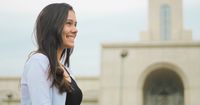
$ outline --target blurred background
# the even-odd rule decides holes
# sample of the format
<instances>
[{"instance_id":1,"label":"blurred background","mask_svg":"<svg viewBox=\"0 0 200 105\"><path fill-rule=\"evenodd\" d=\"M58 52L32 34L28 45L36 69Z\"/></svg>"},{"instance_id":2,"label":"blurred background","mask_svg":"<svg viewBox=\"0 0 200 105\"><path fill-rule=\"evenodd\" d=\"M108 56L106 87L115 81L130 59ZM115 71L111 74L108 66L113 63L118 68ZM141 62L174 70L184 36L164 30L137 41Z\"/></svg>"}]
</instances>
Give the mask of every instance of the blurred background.
<instances>
[{"instance_id":1,"label":"blurred background","mask_svg":"<svg viewBox=\"0 0 200 105\"><path fill-rule=\"evenodd\" d=\"M71 68L84 92L84 98L83 105L159 105L199 105L200 101L194 97L200 96L200 84L195 82L200 81L199 75L200 75L200 26L200 0L194 0L120 0L34 0L20 0L16 1L8 0L0 0L0 50L0 105L19 105L19 86L20 76L23 71L23 66L26 61L28 55L31 51L36 50L36 44L34 38L33 31L36 19L40 11L47 5L54 2L65 2L71 4L75 10L78 22L77 26L79 31L77 37L73 54L71 57ZM173 93L174 100L169 100ZM162 5L167 6L162 11ZM161 89L158 93L153 91ZM174 87L167 87L172 84ZM153 95L156 97L149 98ZM170 81L176 81L171 83ZM180 102L177 104L173 103Z\"/></svg>"}]
</instances>

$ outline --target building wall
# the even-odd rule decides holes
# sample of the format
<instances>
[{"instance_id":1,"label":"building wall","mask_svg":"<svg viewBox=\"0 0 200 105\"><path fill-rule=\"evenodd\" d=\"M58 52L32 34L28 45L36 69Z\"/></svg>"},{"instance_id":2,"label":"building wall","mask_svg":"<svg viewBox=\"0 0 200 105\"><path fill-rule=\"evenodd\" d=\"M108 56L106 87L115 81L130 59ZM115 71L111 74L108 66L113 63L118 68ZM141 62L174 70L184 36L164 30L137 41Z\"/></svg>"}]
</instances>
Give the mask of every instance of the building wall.
<instances>
[{"instance_id":1,"label":"building wall","mask_svg":"<svg viewBox=\"0 0 200 105\"><path fill-rule=\"evenodd\" d=\"M200 64L199 66L200 58L200 43L181 42L161 43L150 43L144 43L110 44L104 44L102 50L102 63L101 84L101 89L104 89L101 93L100 101L100 105L109 105L113 104L116 105L121 105L120 102L124 105L143 105L143 100L142 91L144 80L148 74L151 70L155 70L157 64L163 67L169 67L180 75L181 79L183 80L185 92L185 105L195 105L200 104L200 101L196 98L200 96L200 82ZM128 54L127 58L121 58L121 54L122 50L127 50ZM109 100L111 96L113 100ZM168 66L173 65L175 66ZM155 69L148 69L153 68Z\"/></svg>"},{"instance_id":2,"label":"building wall","mask_svg":"<svg viewBox=\"0 0 200 105\"><path fill-rule=\"evenodd\" d=\"M17 77L0 77L0 105L19 105L20 97L19 99L20 94L19 90L20 90L19 82L19 78Z\"/></svg>"},{"instance_id":3,"label":"building wall","mask_svg":"<svg viewBox=\"0 0 200 105\"><path fill-rule=\"evenodd\" d=\"M100 86L99 81L99 77L94 77L95 76L91 77L77 77L76 79L80 88L82 89L83 95L83 100L82 105L98 105L99 100L98 102L98 100L100 92L99 93L100 88L99 88Z\"/></svg>"}]
</instances>

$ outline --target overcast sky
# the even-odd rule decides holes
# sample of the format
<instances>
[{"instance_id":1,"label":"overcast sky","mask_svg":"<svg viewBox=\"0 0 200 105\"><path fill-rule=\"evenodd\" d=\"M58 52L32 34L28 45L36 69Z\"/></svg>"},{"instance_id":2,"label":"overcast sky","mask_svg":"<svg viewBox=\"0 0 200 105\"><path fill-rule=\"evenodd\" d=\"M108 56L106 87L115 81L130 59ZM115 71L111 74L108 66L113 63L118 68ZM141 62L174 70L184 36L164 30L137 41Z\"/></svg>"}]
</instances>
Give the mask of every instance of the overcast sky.
<instances>
[{"instance_id":1,"label":"overcast sky","mask_svg":"<svg viewBox=\"0 0 200 105\"><path fill-rule=\"evenodd\" d=\"M18 76L22 74L23 67L28 55L31 51L36 49L35 47L33 33L34 24L38 14L45 6L53 2L66 2L72 5L76 12L78 22L78 26L79 32L75 44L75 49L73 54L71 58L71 67L75 75L99 75L100 71L100 61L101 43L108 42L134 42L139 40L139 34L140 32L148 29L148 0L18 0L14 2L13 0L0 0L0 50L0 76ZM191 29L193 32L193 40L200 41L200 0L183 0L183 20L185 29Z\"/></svg>"}]
</instances>

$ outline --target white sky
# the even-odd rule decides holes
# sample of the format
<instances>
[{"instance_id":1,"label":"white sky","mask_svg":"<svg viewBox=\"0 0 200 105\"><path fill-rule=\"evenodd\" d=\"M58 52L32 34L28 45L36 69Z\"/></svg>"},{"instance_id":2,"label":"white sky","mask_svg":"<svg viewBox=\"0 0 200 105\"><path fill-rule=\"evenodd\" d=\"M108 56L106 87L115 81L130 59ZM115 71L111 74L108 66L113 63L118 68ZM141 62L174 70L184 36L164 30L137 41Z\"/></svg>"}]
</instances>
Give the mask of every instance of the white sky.
<instances>
[{"instance_id":1,"label":"white sky","mask_svg":"<svg viewBox=\"0 0 200 105\"><path fill-rule=\"evenodd\" d=\"M148 0L18 0L14 2L11 0L0 0L0 50L0 76L19 76L23 70L23 66L27 58L29 52L35 49L33 42L35 38L31 36L33 31L35 20L39 12L48 4L55 2L66 2L72 5L75 9L78 21L78 27L79 31L78 36L76 40L75 46L75 50L72 56L71 61L72 68L73 72L77 75L99 75L100 71L100 61L101 43L106 42L126 42L137 41L139 38L139 33L144 30L148 30L148 9ZM185 29L192 29L193 33L193 40L200 40L200 0L183 0L184 26Z\"/></svg>"}]
</instances>

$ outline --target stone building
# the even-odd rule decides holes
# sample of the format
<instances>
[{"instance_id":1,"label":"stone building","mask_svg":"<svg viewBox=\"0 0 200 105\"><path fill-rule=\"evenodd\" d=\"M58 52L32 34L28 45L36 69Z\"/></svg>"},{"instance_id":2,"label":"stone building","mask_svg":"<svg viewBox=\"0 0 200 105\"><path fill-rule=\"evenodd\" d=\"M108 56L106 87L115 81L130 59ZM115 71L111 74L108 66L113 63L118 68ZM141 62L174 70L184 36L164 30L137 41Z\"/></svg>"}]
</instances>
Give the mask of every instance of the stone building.
<instances>
[{"instance_id":1,"label":"stone building","mask_svg":"<svg viewBox=\"0 0 200 105\"><path fill-rule=\"evenodd\" d=\"M183 27L182 0L149 0L149 28L147 31L141 32L141 40L137 42L129 43L104 43L102 46L102 60L101 62L102 68L100 79L100 92L99 105L200 105L199 96L200 98L200 42L194 42L192 39L192 34L191 30L184 30Z\"/></svg>"}]
</instances>

